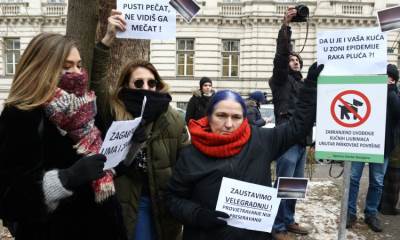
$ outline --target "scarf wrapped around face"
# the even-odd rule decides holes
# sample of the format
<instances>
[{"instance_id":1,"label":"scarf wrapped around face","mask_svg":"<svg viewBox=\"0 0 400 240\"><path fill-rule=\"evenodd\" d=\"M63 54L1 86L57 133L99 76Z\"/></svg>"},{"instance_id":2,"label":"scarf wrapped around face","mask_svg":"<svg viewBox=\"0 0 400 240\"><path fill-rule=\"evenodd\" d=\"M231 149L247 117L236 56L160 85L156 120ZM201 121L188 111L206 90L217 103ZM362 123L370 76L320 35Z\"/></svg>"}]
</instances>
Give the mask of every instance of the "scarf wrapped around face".
<instances>
[{"instance_id":1,"label":"scarf wrapped around face","mask_svg":"<svg viewBox=\"0 0 400 240\"><path fill-rule=\"evenodd\" d=\"M82 74L74 73L66 73L62 76L55 94L51 100L44 105L46 115L52 123L56 125L60 133L64 136L66 135L74 141L74 147L79 155L90 155L99 153L102 144L101 133L94 124L94 118L97 112L96 105L96 97L93 91L87 91L88 78L84 70ZM116 193L113 181L113 175L111 171L106 171L106 175L98 180L93 181L92 186L95 193L95 202L101 202Z\"/></svg>"},{"instance_id":2,"label":"scarf wrapped around face","mask_svg":"<svg viewBox=\"0 0 400 240\"><path fill-rule=\"evenodd\" d=\"M145 95L147 100L143 115L143 120L147 123L154 122L160 115L168 110L169 104L172 99L168 93L164 93L146 90L140 89L134 89L124 88L119 92L119 97L124 104L127 110L134 118L139 117L142 109L142 103Z\"/></svg>"}]
</instances>

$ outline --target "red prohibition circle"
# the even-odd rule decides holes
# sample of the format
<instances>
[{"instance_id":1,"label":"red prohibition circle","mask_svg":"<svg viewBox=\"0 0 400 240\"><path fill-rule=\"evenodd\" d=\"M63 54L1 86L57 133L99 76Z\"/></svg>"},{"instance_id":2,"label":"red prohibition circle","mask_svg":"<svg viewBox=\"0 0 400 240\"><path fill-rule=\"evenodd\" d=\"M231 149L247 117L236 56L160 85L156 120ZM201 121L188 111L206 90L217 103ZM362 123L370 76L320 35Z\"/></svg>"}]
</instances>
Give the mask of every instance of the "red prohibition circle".
<instances>
[{"instance_id":1,"label":"red prohibition circle","mask_svg":"<svg viewBox=\"0 0 400 240\"><path fill-rule=\"evenodd\" d=\"M347 90L338 94L333 100L331 104L330 111L333 118L335 122L344 127L352 128L355 127L362 125L369 117L371 112L371 106L370 102L366 96L361 92L354 90ZM335 106L337 101L341 101L342 97L350 94L357 95L363 99L366 105L367 110L365 116L362 118L357 117L359 121L354 123L346 123L341 120L336 116L335 111ZM352 114L354 110L346 106L349 110Z\"/></svg>"}]
</instances>

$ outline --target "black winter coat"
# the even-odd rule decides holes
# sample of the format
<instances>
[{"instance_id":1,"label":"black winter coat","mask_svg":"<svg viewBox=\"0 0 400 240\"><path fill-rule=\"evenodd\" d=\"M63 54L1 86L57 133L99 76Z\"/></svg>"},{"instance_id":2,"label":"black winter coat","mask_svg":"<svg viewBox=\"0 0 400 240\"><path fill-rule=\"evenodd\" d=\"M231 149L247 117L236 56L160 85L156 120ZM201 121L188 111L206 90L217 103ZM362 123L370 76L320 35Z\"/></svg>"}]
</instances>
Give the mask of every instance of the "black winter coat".
<instances>
[{"instance_id":1,"label":"black winter coat","mask_svg":"<svg viewBox=\"0 0 400 240\"><path fill-rule=\"evenodd\" d=\"M169 183L166 195L167 204L172 214L185 224L183 238L185 240L208 240L212 239L225 240L240 240L244 239L259 240L270 239L270 234L227 226L214 229L203 229L198 226L197 214L200 208L215 209L222 178L226 177L271 187L270 163L295 143L298 138L303 138L311 128L315 117L315 88L305 88L300 94L301 100L293 118L287 123L271 129L252 127L250 140L243 147L240 153L234 156L222 159L208 157L191 145L183 149L181 153Z\"/></svg>"},{"instance_id":2,"label":"black winter coat","mask_svg":"<svg viewBox=\"0 0 400 240\"><path fill-rule=\"evenodd\" d=\"M303 84L301 73L292 71L289 67L289 54L291 50L291 30L289 26L284 26L283 24L278 34L276 53L274 59L273 75L269 81L269 83L273 96L274 112L277 125L287 121L293 116L295 109L295 104L297 103L298 99L299 90Z\"/></svg>"},{"instance_id":3,"label":"black winter coat","mask_svg":"<svg viewBox=\"0 0 400 240\"><path fill-rule=\"evenodd\" d=\"M39 108L29 111L24 111L11 107L6 107L0 117L0 184L1 206L7 219L18 222L17 235L17 240L27 239L31 240L94 239L103 239L112 240L125 238L123 225L118 203L114 197L101 204L96 204L94 200L94 193L90 182L74 191L73 195L60 201L58 206L53 212L49 212L45 203L42 187L42 180L45 172L54 169L64 169L69 167L80 158L73 147L74 143L68 136L62 136L56 127L44 115L43 109Z\"/></svg>"},{"instance_id":4,"label":"black winter coat","mask_svg":"<svg viewBox=\"0 0 400 240\"><path fill-rule=\"evenodd\" d=\"M200 90L196 90L193 94L193 95L190 99L187 106L185 119L186 123L188 123L190 119L198 120L199 119L207 115L206 114L206 113L208 105L212 96L204 96ZM213 94L214 96L214 91Z\"/></svg>"},{"instance_id":5,"label":"black winter coat","mask_svg":"<svg viewBox=\"0 0 400 240\"><path fill-rule=\"evenodd\" d=\"M395 132L394 130L397 124L399 123L400 119L400 97L397 89L395 85L388 85L387 106L386 120L385 141L385 149L384 153L385 157L389 157L390 153L391 153L395 146L394 142Z\"/></svg>"}]
</instances>

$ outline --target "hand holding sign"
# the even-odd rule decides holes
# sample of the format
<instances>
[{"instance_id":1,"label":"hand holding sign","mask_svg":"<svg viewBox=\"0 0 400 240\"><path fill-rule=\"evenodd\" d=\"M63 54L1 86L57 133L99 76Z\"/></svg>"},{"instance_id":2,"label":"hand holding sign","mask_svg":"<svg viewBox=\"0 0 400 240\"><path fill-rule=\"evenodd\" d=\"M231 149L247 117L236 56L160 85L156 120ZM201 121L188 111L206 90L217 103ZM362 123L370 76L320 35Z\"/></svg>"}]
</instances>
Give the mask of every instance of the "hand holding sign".
<instances>
[{"instance_id":1,"label":"hand holding sign","mask_svg":"<svg viewBox=\"0 0 400 240\"><path fill-rule=\"evenodd\" d=\"M123 17L121 12L114 9L112 9L111 14L111 15L108 19L107 31L104 37L101 41L103 44L109 47L111 46L111 44L115 38L117 31L122 31L122 32L126 30L126 22Z\"/></svg>"},{"instance_id":2,"label":"hand holding sign","mask_svg":"<svg viewBox=\"0 0 400 240\"><path fill-rule=\"evenodd\" d=\"M227 224L227 222L219 218L223 218L228 219L229 215L226 213L219 211L214 211L203 208L200 208L196 216L196 224L201 227L203 228L210 229L228 225Z\"/></svg>"}]
</instances>

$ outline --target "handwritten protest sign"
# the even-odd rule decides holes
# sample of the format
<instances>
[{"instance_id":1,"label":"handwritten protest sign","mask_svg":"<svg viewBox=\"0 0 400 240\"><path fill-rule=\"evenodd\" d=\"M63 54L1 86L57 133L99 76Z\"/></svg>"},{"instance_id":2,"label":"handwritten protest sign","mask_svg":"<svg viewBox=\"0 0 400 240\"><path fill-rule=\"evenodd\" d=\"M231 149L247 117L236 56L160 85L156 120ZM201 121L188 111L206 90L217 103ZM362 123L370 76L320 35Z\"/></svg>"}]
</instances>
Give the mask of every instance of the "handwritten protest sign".
<instances>
[{"instance_id":1,"label":"handwritten protest sign","mask_svg":"<svg viewBox=\"0 0 400 240\"><path fill-rule=\"evenodd\" d=\"M326 76L339 76L356 75L379 74L386 74L387 56L387 43L386 34L381 32L378 28L363 28L361 29L357 29L333 31L319 32L317 35L317 41L318 49L317 60L318 64L326 64L323 73Z\"/></svg>"},{"instance_id":2,"label":"handwritten protest sign","mask_svg":"<svg viewBox=\"0 0 400 240\"><path fill-rule=\"evenodd\" d=\"M124 159L127 154L129 150L130 141L135 130L141 121L141 117L128 121L114 121L108 131L103 143L100 153L105 155L107 158L104 169L109 169L116 166Z\"/></svg>"},{"instance_id":3,"label":"handwritten protest sign","mask_svg":"<svg viewBox=\"0 0 400 240\"><path fill-rule=\"evenodd\" d=\"M167 0L148 0L144 1L140 0L117 0L117 10L121 11L127 23L127 30L124 32L117 32L117 38L153 39L161 40L172 39L176 39L176 11L169 4Z\"/></svg>"},{"instance_id":4,"label":"handwritten protest sign","mask_svg":"<svg viewBox=\"0 0 400 240\"><path fill-rule=\"evenodd\" d=\"M252 230L266 232L271 232L279 206L281 200L277 198L277 189L273 188L228 178L224 177L221 184L219 195L216 207L216 211L221 211L227 213L230 217L227 221L228 225L235 227Z\"/></svg>"},{"instance_id":5,"label":"handwritten protest sign","mask_svg":"<svg viewBox=\"0 0 400 240\"><path fill-rule=\"evenodd\" d=\"M136 129L139 125L142 119L142 117L147 100L145 96L142 105L142 109L140 117L136 118L132 120L124 121L114 121L107 132L106 136L104 140L101 148L100 153L105 155L107 159L105 163L104 170L112 168L116 166L123 160L124 160L129 151L130 142L133 135Z\"/></svg>"}]
</instances>

